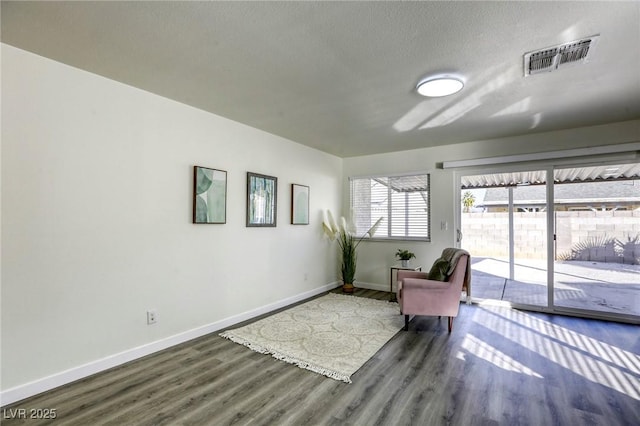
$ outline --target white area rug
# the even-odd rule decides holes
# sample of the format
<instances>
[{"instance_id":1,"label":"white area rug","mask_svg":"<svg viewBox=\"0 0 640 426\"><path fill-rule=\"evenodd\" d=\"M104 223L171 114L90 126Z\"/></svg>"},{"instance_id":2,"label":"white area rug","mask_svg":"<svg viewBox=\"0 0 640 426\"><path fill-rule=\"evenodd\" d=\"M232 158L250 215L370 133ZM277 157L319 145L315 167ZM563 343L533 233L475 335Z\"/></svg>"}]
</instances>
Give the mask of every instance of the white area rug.
<instances>
[{"instance_id":1,"label":"white area rug","mask_svg":"<svg viewBox=\"0 0 640 426\"><path fill-rule=\"evenodd\" d=\"M337 380L351 383L351 375L355 372L404 326L404 320L396 303L331 293L237 329L227 330L219 335L260 353L269 354L276 358Z\"/></svg>"}]
</instances>

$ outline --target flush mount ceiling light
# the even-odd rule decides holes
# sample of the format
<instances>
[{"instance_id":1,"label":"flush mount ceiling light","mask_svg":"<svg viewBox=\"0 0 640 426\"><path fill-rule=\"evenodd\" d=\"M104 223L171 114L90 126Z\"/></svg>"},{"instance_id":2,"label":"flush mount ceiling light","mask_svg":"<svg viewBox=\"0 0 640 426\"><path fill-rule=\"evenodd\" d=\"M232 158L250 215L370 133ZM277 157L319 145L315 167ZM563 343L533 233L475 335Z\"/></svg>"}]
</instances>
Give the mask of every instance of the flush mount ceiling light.
<instances>
[{"instance_id":1,"label":"flush mount ceiling light","mask_svg":"<svg viewBox=\"0 0 640 426\"><path fill-rule=\"evenodd\" d=\"M439 97L451 95L460 91L464 87L464 83L459 78L453 77L429 77L424 79L415 87L420 95L428 97Z\"/></svg>"}]
</instances>

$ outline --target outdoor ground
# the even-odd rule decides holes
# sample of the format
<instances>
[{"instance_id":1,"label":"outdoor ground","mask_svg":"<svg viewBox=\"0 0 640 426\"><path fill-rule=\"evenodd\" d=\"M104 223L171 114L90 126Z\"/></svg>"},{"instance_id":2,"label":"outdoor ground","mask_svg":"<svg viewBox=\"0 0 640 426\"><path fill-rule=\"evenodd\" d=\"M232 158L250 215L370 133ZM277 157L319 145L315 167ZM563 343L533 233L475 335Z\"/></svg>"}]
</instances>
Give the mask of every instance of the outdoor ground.
<instances>
[{"instance_id":1,"label":"outdoor ground","mask_svg":"<svg viewBox=\"0 0 640 426\"><path fill-rule=\"evenodd\" d=\"M640 315L640 265L577 261L555 261L554 298L557 306L623 314ZM472 297L477 298L494 299L540 306L547 306L547 269L545 260L515 259L514 280L509 280L509 263L507 259L476 257L472 259Z\"/></svg>"}]
</instances>

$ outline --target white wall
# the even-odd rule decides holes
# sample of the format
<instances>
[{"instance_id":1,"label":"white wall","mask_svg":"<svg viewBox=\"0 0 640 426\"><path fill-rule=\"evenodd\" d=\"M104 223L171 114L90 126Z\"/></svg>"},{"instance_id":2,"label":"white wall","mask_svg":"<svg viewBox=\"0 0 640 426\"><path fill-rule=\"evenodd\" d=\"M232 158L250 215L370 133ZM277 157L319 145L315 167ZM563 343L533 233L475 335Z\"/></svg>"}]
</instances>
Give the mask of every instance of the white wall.
<instances>
[{"instance_id":1,"label":"white wall","mask_svg":"<svg viewBox=\"0 0 640 426\"><path fill-rule=\"evenodd\" d=\"M341 159L264 132L122 84L2 44L2 370L2 404L139 355L320 292L336 281L335 248L323 239L320 216L323 209L341 209L342 173ZM222 169L228 172L227 224L221 225L192 225L193 165ZM278 177L277 228L245 228L246 171ZM290 226L290 183L310 185L311 225ZM160 320L154 325L146 325L146 310L156 309Z\"/></svg>"},{"instance_id":2,"label":"white wall","mask_svg":"<svg viewBox=\"0 0 640 426\"><path fill-rule=\"evenodd\" d=\"M379 174L401 174L419 172L431 173L431 242L394 242L364 241L359 247L356 286L380 289L389 289L389 267L396 262L394 255L398 248L409 248L416 254L417 259L412 260L412 265L420 265L428 270L444 248L456 246L456 233L455 224L457 196L461 191L456 187L454 170L442 170L437 164L446 161L462 160L590 147L594 147L635 142L640 142L640 120L625 122L499 139L479 141L375 155L346 158L343 163L345 179L343 185L343 214L348 215L349 201L348 176L367 176ZM447 222L448 230L441 229L441 222Z\"/></svg>"}]
</instances>

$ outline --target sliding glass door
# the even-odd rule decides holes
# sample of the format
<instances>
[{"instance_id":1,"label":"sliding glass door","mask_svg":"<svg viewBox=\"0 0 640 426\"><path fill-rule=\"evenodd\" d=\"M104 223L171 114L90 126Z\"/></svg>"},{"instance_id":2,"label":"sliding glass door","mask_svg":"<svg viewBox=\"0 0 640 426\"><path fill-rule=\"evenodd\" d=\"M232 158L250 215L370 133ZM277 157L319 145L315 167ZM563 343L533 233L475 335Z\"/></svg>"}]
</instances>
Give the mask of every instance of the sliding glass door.
<instances>
[{"instance_id":1,"label":"sliding glass door","mask_svg":"<svg viewBox=\"0 0 640 426\"><path fill-rule=\"evenodd\" d=\"M566 168L554 170L554 180L559 183L554 186L554 219L556 231L554 273L554 304L557 309L596 312L602 314L640 315L640 180L627 178L633 175L639 164L617 164L604 167ZM570 176L581 177L571 181Z\"/></svg>"},{"instance_id":2,"label":"sliding glass door","mask_svg":"<svg viewBox=\"0 0 640 426\"><path fill-rule=\"evenodd\" d=\"M462 236L460 246L472 253L472 296L474 300L496 300L516 306L588 316L637 320L640 316L640 163L576 167L551 167L535 170L495 172L461 175L461 209L460 228Z\"/></svg>"},{"instance_id":3,"label":"sliding glass door","mask_svg":"<svg viewBox=\"0 0 640 426\"><path fill-rule=\"evenodd\" d=\"M544 307L548 306L547 237L545 169L521 172L498 173L464 176L461 196L463 207L461 221L463 238L460 246L472 254L473 284L472 296L476 298L506 301L514 304Z\"/></svg>"}]
</instances>

